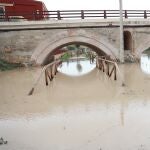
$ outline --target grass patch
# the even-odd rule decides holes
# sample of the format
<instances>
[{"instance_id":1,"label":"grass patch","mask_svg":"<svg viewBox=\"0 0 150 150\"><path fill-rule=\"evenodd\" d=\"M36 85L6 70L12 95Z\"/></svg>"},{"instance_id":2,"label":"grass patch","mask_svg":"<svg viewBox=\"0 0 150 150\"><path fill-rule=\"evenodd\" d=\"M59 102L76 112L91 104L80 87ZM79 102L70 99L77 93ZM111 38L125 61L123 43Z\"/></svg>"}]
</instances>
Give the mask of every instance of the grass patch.
<instances>
[{"instance_id":1,"label":"grass patch","mask_svg":"<svg viewBox=\"0 0 150 150\"><path fill-rule=\"evenodd\" d=\"M21 67L21 64L15 64L9 63L1 59L0 60L0 71L2 71L11 70L16 68Z\"/></svg>"},{"instance_id":2,"label":"grass patch","mask_svg":"<svg viewBox=\"0 0 150 150\"><path fill-rule=\"evenodd\" d=\"M68 53L65 53L62 57L61 55L61 59L62 61L66 61L72 56Z\"/></svg>"}]
</instances>

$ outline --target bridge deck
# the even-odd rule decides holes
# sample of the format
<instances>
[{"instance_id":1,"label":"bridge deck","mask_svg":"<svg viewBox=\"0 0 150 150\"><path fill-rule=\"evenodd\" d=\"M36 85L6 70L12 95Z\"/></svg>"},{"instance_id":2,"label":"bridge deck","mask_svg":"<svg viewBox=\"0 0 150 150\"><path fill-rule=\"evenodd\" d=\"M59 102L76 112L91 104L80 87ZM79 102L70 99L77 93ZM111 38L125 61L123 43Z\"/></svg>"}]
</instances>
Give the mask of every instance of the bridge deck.
<instances>
[{"instance_id":1,"label":"bridge deck","mask_svg":"<svg viewBox=\"0 0 150 150\"><path fill-rule=\"evenodd\" d=\"M119 19L84 19L82 20L79 19L75 20L56 20L38 21L31 21L13 22L1 22L0 25L0 30L15 30L32 29L50 29L54 29L71 28L86 28L107 27L118 27L119 25ZM150 19L124 19L124 26L146 27L148 26L149 28L150 24Z\"/></svg>"}]
</instances>

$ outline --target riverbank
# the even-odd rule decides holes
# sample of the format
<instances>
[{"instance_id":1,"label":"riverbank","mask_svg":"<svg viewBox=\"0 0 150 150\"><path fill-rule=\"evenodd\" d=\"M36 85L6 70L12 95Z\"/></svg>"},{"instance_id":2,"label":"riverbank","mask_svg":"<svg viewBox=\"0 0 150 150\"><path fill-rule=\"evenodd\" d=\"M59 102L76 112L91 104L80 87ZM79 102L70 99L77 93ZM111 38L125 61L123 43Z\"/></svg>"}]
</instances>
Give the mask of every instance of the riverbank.
<instances>
[{"instance_id":1,"label":"riverbank","mask_svg":"<svg viewBox=\"0 0 150 150\"><path fill-rule=\"evenodd\" d=\"M0 71L12 70L18 68L19 67L23 67L23 65L21 64L16 64L18 63L14 64L16 63L10 63L5 61L1 59L0 60Z\"/></svg>"}]
</instances>

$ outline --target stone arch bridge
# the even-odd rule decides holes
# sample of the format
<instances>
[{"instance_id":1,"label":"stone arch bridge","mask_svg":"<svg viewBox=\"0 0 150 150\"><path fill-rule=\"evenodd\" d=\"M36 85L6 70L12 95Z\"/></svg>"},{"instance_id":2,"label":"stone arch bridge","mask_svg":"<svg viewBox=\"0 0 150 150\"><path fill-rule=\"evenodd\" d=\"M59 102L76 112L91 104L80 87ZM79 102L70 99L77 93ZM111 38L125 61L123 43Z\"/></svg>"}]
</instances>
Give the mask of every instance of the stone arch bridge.
<instances>
[{"instance_id":1,"label":"stone arch bridge","mask_svg":"<svg viewBox=\"0 0 150 150\"><path fill-rule=\"evenodd\" d=\"M13 63L25 63L41 65L45 64L48 59L53 52L57 49L70 44L76 43L88 46L89 47L100 55L104 55L104 54L108 55L113 58L119 58L119 19L113 19L89 20L83 19L85 20L55 20L43 21L39 21L7 22L2 22L0 25L0 56L1 58ZM139 58L142 52L150 46L150 23L149 19L124 19L124 40L125 54L129 54L133 55L138 58Z\"/></svg>"}]
</instances>

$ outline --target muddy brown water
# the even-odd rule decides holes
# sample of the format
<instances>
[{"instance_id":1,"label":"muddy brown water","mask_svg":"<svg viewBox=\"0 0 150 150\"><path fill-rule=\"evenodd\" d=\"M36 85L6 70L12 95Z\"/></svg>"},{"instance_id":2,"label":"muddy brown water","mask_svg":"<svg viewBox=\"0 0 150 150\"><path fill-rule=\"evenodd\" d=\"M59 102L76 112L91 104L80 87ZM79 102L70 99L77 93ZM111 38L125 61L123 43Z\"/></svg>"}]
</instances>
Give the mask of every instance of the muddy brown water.
<instances>
[{"instance_id":1,"label":"muddy brown water","mask_svg":"<svg viewBox=\"0 0 150 150\"><path fill-rule=\"evenodd\" d=\"M117 82L110 79L102 72L96 69L86 75L78 77L72 77L66 76L62 73L58 73L54 80L50 85L46 87L43 78L37 86L33 95L29 97L27 94L31 88L34 81L37 77L40 71L40 68L26 69L21 69L10 71L0 72L0 136L9 142L5 145L0 145L0 150L149 150L150 148L150 75L143 73L139 64L125 64L120 66L121 70L123 73L126 85L126 86L122 88L119 76Z\"/></svg>"}]
</instances>

